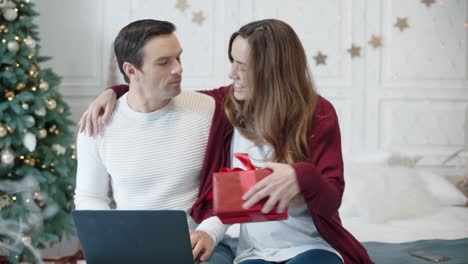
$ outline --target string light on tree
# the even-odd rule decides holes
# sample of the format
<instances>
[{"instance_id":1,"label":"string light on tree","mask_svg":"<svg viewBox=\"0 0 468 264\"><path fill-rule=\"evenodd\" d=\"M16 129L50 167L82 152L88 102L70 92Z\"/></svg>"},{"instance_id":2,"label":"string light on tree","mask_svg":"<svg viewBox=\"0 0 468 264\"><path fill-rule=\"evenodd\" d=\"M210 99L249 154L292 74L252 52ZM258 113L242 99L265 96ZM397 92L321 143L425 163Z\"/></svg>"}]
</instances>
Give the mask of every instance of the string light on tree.
<instances>
[{"instance_id":1,"label":"string light on tree","mask_svg":"<svg viewBox=\"0 0 468 264\"><path fill-rule=\"evenodd\" d=\"M12 91L8 91L8 89L5 93L5 99L6 97L8 101L12 101L14 99L15 95L16 94Z\"/></svg>"},{"instance_id":2,"label":"string light on tree","mask_svg":"<svg viewBox=\"0 0 468 264\"><path fill-rule=\"evenodd\" d=\"M22 242L27 245L30 245L32 241L31 237L29 236L23 236L22 238Z\"/></svg>"},{"instance_id":3,"label":"string light on tree","mask_svg":"<svg viewBox=\"0 0 468 264\"><path fill-rule=\"evenodd\" d=\"M0 34L7 34L8 32L8 28L4 25L0 25Z\"/></svg>"},{"instance_id":4,"label":"string light on tree","mask_svg":"<svg viewBox=\"0 0 468 264\"><path fill-rule=\"evenodd\" d=\"M16 88L16 90L20 91L24 89L25 89L26 85L26 84L22 82L18 82L20 83L17 83Z\"/></svg>"},{"instance_id":5,"label":"string light on tree","mask_svg":"<svg viewBox=\"0 0 468 264\"><path fill-rule=\"evenodd\" d=\"M32 157L29 156L25 158L23 162L25 162L23 163L32 167L34 167L36 163L36 160Z\"/></svg>"},{"instance_id":6,"label":"string light on tree","mask_svg":"<svg viewBox=\"0 0 468 264\"><path fill-rule=\"evenodd\" d=\"M33 199L37 205L41 208L43 208L45 206L45 202L42 196L39 192L34 192L33 197Z\"/></svg>"},{"instance_id":7,"label":"string light on tree","mask_svg":"<svg viewBox=\"0 0 468 264\"><path fill-rule=\"evenodd\" d=\"M42 128L38 130L38 137L39 139L43 139L47 137L47 130L44 128Z\"/></svg>"},{"instance_id":8,"label":"string light on tree","mask_svg":"<svg viewBox=\"0 0 468 264\"><path fill-rule=\"evenodd\" d=\"M49 133L51 133L57 135L59 134L59 131L56 125L55 124L53 125L48 129Z\"/></svg>"},{"instance_id":9,"label":"string light on tree","mask_svg":"<svg viewBox=\"0 0 468 264\"><path fill-rule=\"evenodd\" d=\"M29 76L34 78L37 77L38 72L36 70L34 67L31 67L29 71ZM35 88L34 90L35 92L36 87L33 88Z\"/></svg>"},{"instance_id":10,"label":"string light on tree","mask_svg":"<svg viewBox=\"0 0 468 264\"><path fill-rule=\"evenodd\" d=\"M55 172L55 168L52 168L55 166L54 163L51 163L50 165L51 169L50 170L53 174Z\"/></svg>"},{"instance_id":11,"label":"string light on tree","mask_svg":"<svg viewBox=\"0 0 468 264\"><path fill-rule=\"evenodd\" d=\"M40 67L36 64L32 64L34 65L30 67L29 72L28 72L30 77L36 78L39 73L40 69Z\"/></svg>"},{"instance_id":12,"label":"string light on tree","mask_svg":"<svg viewBox=\"0 0 468 264\"><path fill-rule=\"evenodd\" d=\"M73 150L74 154L71 155L72 160L73 159L76 159L75 151L76 147L73 143L70 147L71 150Z\"/></svg>"},{"instance_id":13,"label":"string light on tree","mask_svg":"<svg viewBox=\"0 0 468 264\"><path fill-rule=\"evenodd\" d=\"M42 200L42 197L40 193L38 192L34 192L33 195L33 199L36 200Z\"/></svg>"}]
</instances>

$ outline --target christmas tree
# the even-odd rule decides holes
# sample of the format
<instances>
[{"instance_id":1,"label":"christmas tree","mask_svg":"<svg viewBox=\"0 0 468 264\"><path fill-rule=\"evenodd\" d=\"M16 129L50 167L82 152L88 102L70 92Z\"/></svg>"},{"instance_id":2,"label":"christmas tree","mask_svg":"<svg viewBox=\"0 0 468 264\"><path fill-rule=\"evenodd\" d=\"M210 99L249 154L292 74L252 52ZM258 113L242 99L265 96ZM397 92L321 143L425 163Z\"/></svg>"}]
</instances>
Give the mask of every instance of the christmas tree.
<instances>
[{"instance_id":1,"label":"christmas tree","mask_svg":"<svg viewBox=\"0 0 468 264\"><path fill-rule=\"evenodd\" d=\"M27 0L0 0L0 184L0 256L6 256L12 264L22 261L41 262L38 249L57 243L64 237L74 234L74 228L70 213L73 206L73 193L75 185L75 176L76 162L73 145L74 137L70 128L73 123L69 120L70 110L57 90L60 78L49 69L41 69L40 63L50 58L39 56L39 51L37 26L33 24L33 17L38 15L34 10L34 5Z\"/></svg>"}]
</instances>

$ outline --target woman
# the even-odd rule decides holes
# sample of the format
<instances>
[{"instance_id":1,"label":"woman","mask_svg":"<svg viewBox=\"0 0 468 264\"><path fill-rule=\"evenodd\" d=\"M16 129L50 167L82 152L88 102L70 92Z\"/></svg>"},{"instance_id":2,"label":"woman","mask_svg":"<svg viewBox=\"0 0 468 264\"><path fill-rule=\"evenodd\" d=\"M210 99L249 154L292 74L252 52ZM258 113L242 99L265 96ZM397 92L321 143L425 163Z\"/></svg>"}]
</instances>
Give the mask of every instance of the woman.
<instances>
[{"instance_id":1,"label":"woman","mask_svg":"<svg viewBox=\"0 0 468 264\"><path fill-rule=\"evenodd\" d=\"M233 81L233 85L206 92L219 100L224 100L225 113L233 127L231 150L224 153L231 157L233 167L243 167L240 163L232 159L232 153L243 152L249 153L252 160L257 161L273 171L270 176L259 182L244 195L244 207L248 208L265 197L269 198L261 211L268 212L276 205L278 211L283 211L288 205L288 220L241 224L238 247L235 263L247 264L262 263L372 263L363 247L341 224L338 212L344 188L343 167L338 120L333 106L316 92L308 66L304 49L297 35L289 25L279 20L268 19L250 23L242 27L231 36L229 47L229 58L233 65L229 76ZM98 103L89 111L97 113L109 103ZM90 114L81 120L91 120ZM211 182L205 187L211 190Z\"/></svg>"}]
</instances>

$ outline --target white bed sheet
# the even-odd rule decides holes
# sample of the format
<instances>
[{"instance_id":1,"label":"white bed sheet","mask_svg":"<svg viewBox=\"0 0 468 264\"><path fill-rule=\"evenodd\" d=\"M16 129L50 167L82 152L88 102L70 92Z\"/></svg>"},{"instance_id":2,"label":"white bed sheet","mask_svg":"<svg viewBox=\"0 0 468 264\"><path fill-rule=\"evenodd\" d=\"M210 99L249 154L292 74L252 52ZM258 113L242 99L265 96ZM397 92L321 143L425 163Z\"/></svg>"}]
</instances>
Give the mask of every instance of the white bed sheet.
<instances>
[{"instance_id":1,"label":"white bed sheet","mask_svg":"<svg viewBox=\"0 0 468 264\"><path fill-rule=\"evenodd\" d=\"M451 206L453 207L443 207L435 213L424 217L401 220L390 221L386 223L376 224L371 224L358 218L342 219L344 227L354 235L359 241L364 242L368 241L392 243L401 243L419 240L436 239L456 239L468 237L468 207Z\"/></svg>"}]
</instances>

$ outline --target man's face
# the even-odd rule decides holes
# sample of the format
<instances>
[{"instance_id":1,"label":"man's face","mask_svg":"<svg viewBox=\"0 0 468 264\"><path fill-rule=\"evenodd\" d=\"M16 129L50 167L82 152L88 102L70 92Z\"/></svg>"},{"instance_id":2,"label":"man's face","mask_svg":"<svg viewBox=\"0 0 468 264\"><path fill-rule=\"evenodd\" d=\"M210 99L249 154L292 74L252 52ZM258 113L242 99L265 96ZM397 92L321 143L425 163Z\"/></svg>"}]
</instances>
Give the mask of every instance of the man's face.
<instances>
[{"instance_id":1,"label":"man's face","mask_svg":"<svg viewBox=\"0 0 468 264\"><path fill-rule=\"evenodd\" d=\"M182 51L178 38L173 34L154 37L148 40L142 48L143 64L140 70L136 70L135 81L147 97L156 97L160 99L169 99L178 95L181 90L182 71L183 71L180 58Z\"/></svg>"}]
</instances>

